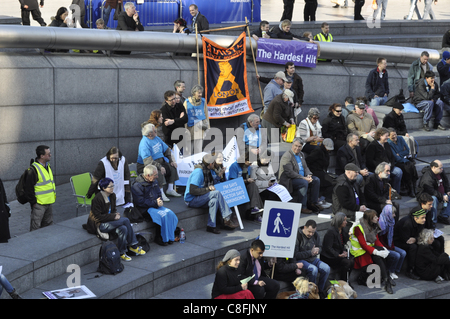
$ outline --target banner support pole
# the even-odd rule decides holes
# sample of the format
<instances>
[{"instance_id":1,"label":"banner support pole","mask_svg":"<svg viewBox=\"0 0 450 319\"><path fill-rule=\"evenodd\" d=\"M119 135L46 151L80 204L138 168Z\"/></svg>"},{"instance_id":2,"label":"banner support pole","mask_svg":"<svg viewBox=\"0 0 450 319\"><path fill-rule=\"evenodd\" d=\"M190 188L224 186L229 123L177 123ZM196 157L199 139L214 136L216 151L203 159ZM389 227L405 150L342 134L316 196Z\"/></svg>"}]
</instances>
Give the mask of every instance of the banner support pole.
<instances>
[{"instance_id":1,"label":"banner support pole","mask_svg":"<svg viewBox=\"0 0 450 319\"><path fill-rule=\"evenodd\" d=\"M199 56L198 39L198 31L197 24L195 24L196 40L197 61L198 77L198 85L200 85L200 73L199 60Z\"/></svg>"},{"instance_id":2,"label":"banner support pole","mask_svg":"<svg viewBox=\"0 0 450 319\"><path fill-rule=\"evenodd\" d=\"M262 103L262 113L264 110L264 101L260 83L258 75L257 67L254 53L252 43L252 39L250 35L250 31L249 29L247 17L245 17L245 19L247 27L247 31L250 43L250 47L252 54L255 70L258 82L258 85L261 99Z\"/></svg>"}]
</instances>

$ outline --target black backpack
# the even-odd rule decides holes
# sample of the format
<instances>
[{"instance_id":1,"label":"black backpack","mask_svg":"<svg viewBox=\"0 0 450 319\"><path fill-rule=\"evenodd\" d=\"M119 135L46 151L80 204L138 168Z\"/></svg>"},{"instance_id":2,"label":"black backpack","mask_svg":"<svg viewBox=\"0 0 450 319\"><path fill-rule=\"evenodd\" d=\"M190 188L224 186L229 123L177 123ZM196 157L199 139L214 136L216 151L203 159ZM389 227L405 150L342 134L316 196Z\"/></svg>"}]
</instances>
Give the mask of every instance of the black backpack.
<instances>
[{"instance_id":1,"label":"black backpack","mask_svg":"<svg viewBox=\"0 0 450 319\"><path fill-rule=\"evenodd\" d=\"M104 274L110 274L114 275L123 271L125 266L121 263L120 253L117 247L114 243L110 241L105 241L102 245L99 252L99 265L97 271Z\"/></svg>"},{"instance_id":2,"label":"black backpack","mask_svg":"<svg viewBox=\"0 0 450 319\"><path fill-rule=\"evenodd\" d=\"M31 169L36 169L32 166L28 167L21 176L15 188L16 197L18 202L23 205L29 202L29 200L26 196L24 189L24 185L27 177L28 175L28 170Z\"/></svg>"}]
</instances>

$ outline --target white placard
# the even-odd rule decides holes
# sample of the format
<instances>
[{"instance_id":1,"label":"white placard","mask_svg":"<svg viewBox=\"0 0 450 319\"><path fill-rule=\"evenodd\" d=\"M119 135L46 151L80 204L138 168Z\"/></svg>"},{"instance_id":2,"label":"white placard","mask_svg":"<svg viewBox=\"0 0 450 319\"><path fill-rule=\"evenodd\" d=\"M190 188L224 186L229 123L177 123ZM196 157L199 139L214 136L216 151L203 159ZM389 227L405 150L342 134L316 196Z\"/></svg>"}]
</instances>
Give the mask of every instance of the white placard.
<instances>
[{"instance_id":1,"label":"white placard","mask_svg":"<svg viewBox=\"0 0 450 319\"><path fill-rule=\"evenodd\" d=\"M297 236L302 205L298 203L285 203L277 201L265 201L263 218L261 226L260 239L265 243L265 249L264 256L267 257L293 258L294 254L296 239Z\"/></svg>"}]
</instances>

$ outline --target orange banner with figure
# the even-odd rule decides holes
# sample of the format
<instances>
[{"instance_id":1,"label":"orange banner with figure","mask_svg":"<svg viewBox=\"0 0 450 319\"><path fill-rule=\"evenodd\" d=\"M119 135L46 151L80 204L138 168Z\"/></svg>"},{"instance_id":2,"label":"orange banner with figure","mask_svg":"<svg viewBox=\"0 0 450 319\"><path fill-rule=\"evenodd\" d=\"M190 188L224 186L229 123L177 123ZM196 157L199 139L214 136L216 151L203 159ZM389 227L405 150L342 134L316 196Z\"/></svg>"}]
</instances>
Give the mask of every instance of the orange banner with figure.
<instances>
[{"instance_id":1,"label":"orange banner with figure","mask_svg":"<svg viewBox=\"0 0 450 319\"><path fill-rule=\"evenodd\" d=\"M235 116L253 112L251 105L247 82L246 57L246 36L244 31L230 48L226 48L221 46L210 40L204 36L202 37L205 80L205 96L210 120Z\"/></svg>"}]
</instances>

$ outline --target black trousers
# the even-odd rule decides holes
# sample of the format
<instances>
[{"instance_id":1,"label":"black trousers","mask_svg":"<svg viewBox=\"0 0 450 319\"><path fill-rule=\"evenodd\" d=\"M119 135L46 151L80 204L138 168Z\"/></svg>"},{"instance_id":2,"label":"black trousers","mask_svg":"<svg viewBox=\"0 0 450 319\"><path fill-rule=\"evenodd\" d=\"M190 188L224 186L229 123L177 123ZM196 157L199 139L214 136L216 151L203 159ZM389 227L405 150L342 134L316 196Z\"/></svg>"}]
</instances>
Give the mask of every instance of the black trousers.
<instances>
[{"instance_id":1,"label":"black trousers","mask_svg":"<svg viewBox=\"0 0 450 319\"><path fill-rule=\"evenodd\" d=\"M294 6L295 0L283 0L284 6L284 10L280 21L287 19L290 21L292 21L293 10Z\"/></svg>"},{"instance_id":2,"label":"black trousers","mask_svg":"<svg viewBox=\"0 0 450 319\"><path fill-rule=\"evenodd\" d=\"M361 14L361 10L365 3L365 0L355 0L354 15L354 20L364 20L363 16Z\"/></svg>"},{"instance_id":3,"label":"black trousers","mask_svg":"<svg viewBox=\"0 0 450 319\"><path fill-rule=\"evenodd\" d=\"M30 13L31 11L32 18L36 21L42 26L45 26L46 24L43 19L42 19L40 10L38 9L34 10L30 10L22 9L21 12L22 24L25 25L30 25Z\"/></svg>"},{"instance_id":4,"label":"black trousers","mask_svg":"<svg viewBox=\"0 0 450 319\"><path fill-rule=\"evenodd\" d=\"M316 13L317 7L318 5L316 0L315 2L311 3L305 3L304 10L304 21L316 21Z\"/></svg>"},{"instance_id":5,"label":"black trousers","mask_svg":"<svg viewBox=\"0 0 450 319\"><path fill-rule=\"evenodd\" d=\"M265 286L253 285L249 285L248 288L252 293L254 295L255 299L275 299L279 291L280 287L280 285L278 281L270 278L268 277L262 277L258 280L265 282Z\"/></svg>"}]
</instances>

